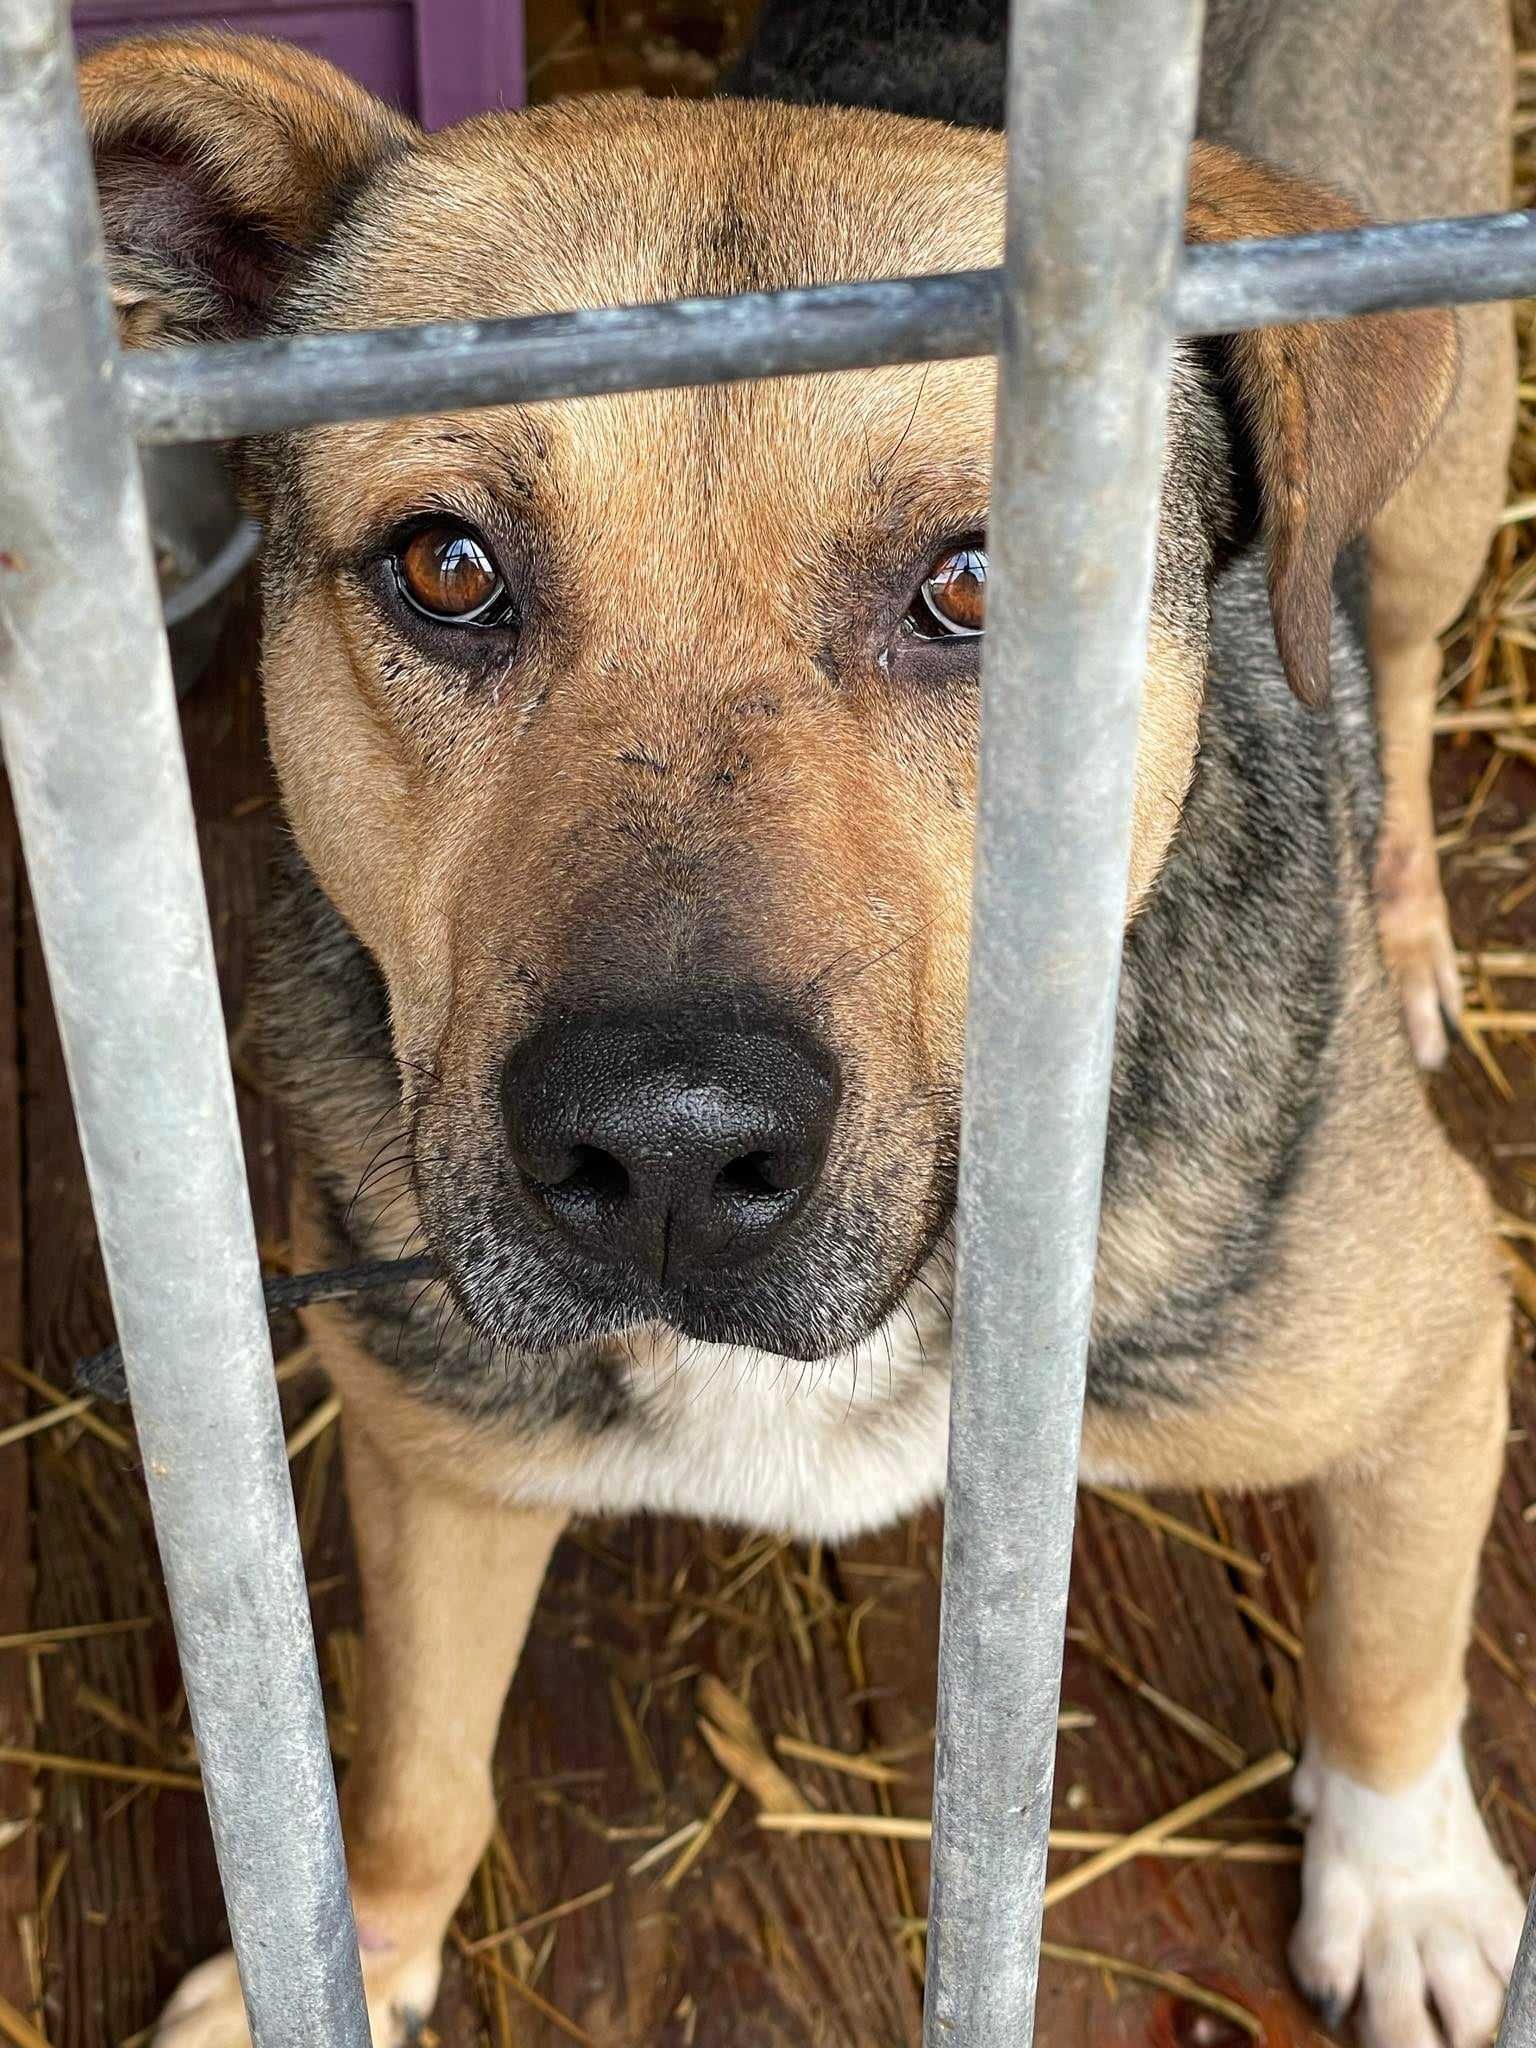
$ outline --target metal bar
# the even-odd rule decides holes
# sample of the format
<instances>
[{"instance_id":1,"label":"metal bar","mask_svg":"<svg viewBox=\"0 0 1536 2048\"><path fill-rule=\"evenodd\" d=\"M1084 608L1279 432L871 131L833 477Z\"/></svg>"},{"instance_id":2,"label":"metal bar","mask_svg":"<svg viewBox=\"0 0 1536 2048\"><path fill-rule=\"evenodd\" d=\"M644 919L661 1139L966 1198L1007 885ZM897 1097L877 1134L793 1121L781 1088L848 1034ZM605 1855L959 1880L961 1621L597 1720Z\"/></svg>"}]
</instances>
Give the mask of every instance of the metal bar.
<instances>
[{"instance_id":1,"label":"metal bar","mask_svg":"<svg viewBox=\"0 0 1536 2048\"><path fill-rule=\"evenodd\" d=\"M1533 1890L1512 1974L1495 2048L1536 2048L1536 1890Z\"/></svg>"},{"instance_id":2,"label":"metal bar","mask_svg":"<svg viewBox=\"0 0 1536 2048\"><path fill-rule=\"evenodd\" d=\"M367 2048L369 2038L300 1556L195 833L135 450L110 372L114 344L89 162L80 128L64 0L0 0L0 618L0 730L57 1011L116 1318L127 1356L143 1459L256 2048Z\"/></svg>"},{"instance_id":3,"label":"metal bar","mask_svg":"<svg viewBox=\"0 0 1536 2048\"><path fill-rule=\"evenodd\" d=\"M988 530L990 563L963 1132L957 1223L958 1273L940 1646L939 1700L925 2044L930 2048L1026 2048L1031 2038L1119 961L1127 892L1132 785L1156 530L1188 148L1194 115L1202 0L1014 0L1009 51L1009 197L996 453Z\"/></svg>"},{"instance_id":4,"label":"metal bar","mask_svg":"<svg viewBox=\"0 0 1536 2048\"><path fill-rule=\"evenodd\" d=\"M122 357L120 371L131 416L140 441L212 440L342 418L384 417L465 407L647 389L991 353L996 323L997 273L982 271L915 280L833 286L499 320L224 344Z\"/></svg>"},{"instance_id":5,"label":"metal bar","mask_svg":"<svg viewBox=\"0 0 1536 2048\"><path fill-rule=\"evenodd\" d=\"M1228 333L1262 326L1440 304L1472 303L1526 296L1536 289L1536 211L1514 211L1502 214L1424 221L1294 237L1201 246L1187 249L1174 295L1174 325L1184 335Z\"/></svg>"},{"instance_id":6,"label":"metal bar","mask_svg":"<svg viewBox=\"0 0 1536 2048\"><path fill-rule=\"evenodd\" d=\"M340 419L372 417L991 354L996 346L1001 273L995 270L489 321L213 345L124 357L118 368L136 435L145 443L213 440ZM1536 214L1517 213L1188 249L1175 290L1174 327L1184 334L1222 333L1269 324L1423 305L1516 297L1536 292Z\"/></svg>"}]
</instances>

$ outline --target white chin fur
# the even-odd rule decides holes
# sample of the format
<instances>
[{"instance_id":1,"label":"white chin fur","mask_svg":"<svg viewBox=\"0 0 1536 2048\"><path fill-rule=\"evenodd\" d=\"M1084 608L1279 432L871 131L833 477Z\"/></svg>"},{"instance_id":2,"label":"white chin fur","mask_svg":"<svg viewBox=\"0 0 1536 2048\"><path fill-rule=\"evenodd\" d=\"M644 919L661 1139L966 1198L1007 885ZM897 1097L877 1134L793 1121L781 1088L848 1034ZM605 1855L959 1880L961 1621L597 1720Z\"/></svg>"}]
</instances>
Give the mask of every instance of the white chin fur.
<instances>
[{"instance_id":1,"label":"white chin fur","mask_svg":"<svg viewBox=\"0 0 1536 2048\"><path fill-rule=\"evenodd\" d=\"M950 1335L942 1269L935 1261L935 1284L917 1289L872 1337L837 1358L807 1364L748 1350L680 1341L663 1331L639 1331L610 1355L627 1379L631 1406L622 1421L597 1432L555 1425L511 1438L505 1465L505 1498L518 1505L561 1508L580 1514L671 1512L771 1530L806 1540L838 1541L889 1523L941 1496L945 1475L948 1429Z\"/></svg>"},{"instance_id":2,"label":"white chin fur","mask_svg":"<svg viewBox=\"0 0 1536 2048\"><path fill-rule=\"evenodd\" d=\"M1302 1908L1290 1948L1291 1968L1333 2028L1359 1995L1359 2035L1366 2048L1478 2048L1494 2034L1522 1926L1524 1903L1489 1840L1469 1784L1459 1730L1454 1730L1427 1771L1410 1785L1392 1794L1376 1792L1326 1763L1310 1740L1293 1784L1297 1808L1309 1818L1302 1874Z\"/></svg>"}]
</instances>

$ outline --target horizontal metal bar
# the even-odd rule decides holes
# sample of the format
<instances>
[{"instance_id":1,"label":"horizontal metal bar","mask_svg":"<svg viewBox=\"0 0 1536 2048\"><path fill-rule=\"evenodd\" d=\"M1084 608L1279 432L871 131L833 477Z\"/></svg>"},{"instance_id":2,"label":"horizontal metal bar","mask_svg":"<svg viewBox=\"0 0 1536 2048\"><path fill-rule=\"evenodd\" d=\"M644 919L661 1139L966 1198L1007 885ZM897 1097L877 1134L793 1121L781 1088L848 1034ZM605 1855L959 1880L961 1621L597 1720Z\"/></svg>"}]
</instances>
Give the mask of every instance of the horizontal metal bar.
<instances>
[{"instance_id":1,"label":"horizontal metal bar","mask_svg":"<svg viewBox=\"0 0 1536 2048\"><path fill-rule=\"evenodd\" d=\"M997 272L982 271L919 279L677 301L635 307L237 343L125 356L120 365L128 407L141 441L206 441L345 418L369 418L867 366L984 354L993 349L998 307Z\"/></svg>"},{"instance_id":2,"label":"horizontal metal bar","mask_svg":"<svg viewBox=\"0 0 1536 2048\"><path fill-rule=\"evenodd\" d=\"M991 270L488 321L261 340L122 356L118 368L128 413L142 442L212 441L336 420L388 416L992 354L997 343L1001 271ZM1173 328L1193 336L1427 304L1511 298L1536 292L1536 214L1514 213L1188 248L1174 286Z\"/></svg>"},{"instance_id":3,"label":"horizontal metal bar","mask_svg":"<svg viewBox=\"0 0 1536 2048\"><path fill-rule=\"evenodd\" d=\"M221 1005L137 454L108 371L115 340L89 158L80 123L64 0L0 0L0 363L0 730L68 1071L114 1309L126 1354L143 1462L255 2048L367 2048L369 2033Z\"/></svg>"},{"instance_id":4,"label":"horizontal metal bar","mask_svg":"<svg viewBox=\"0 0 1536 2048\"><path fill-rule=\"evenodd\" d=\"M1536 292L1536 211L1519 210L1499 214L1434 220L1286 238L1207 245L1187 249L1174 295L1174 326L1184 335L1213 335L1315 318L1330 319L1383 311L1518 298Z\"/></svg>"},{"instance_id":5,"label":"horizontal metal bar","mask_svg":"<svg viewBox=\"0 0 1536 2048\"><path fill-rule=\"evenodd\" d=\"M1172 351L1171 286L1177 269L1200 40L1201 0L1137 0L1132 28L1122 0L1014 0L1009 42L1009 177L1005 315L1000 359L959 1194L954 1352L945 1519L925 2048L1028 2048L1032 2031L1112 1049L1131 839L1132 797Z\"/></svg>"}]
</instances>

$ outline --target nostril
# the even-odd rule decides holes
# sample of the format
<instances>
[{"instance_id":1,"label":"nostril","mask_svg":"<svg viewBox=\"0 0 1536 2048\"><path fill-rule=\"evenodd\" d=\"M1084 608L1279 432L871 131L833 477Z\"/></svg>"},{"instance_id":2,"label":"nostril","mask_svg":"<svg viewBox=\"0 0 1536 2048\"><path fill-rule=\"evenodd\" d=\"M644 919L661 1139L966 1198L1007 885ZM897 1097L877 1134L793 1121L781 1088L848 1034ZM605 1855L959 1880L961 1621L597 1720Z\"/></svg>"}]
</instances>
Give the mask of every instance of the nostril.
<instances>
[{"instance_id":1,"label":"nostril","mask_svg":"<svg viewBox=\"0 0 1536 2048\"><path fill-rule=\"evenodd\" d=\"M617 1206L625 1201L630 1191L630 1174L618 1159L602 1148L578 1143L567 1155L566 1172L558 1178L536 1183L542 1193L559 1197L568 1202L604 1206Z\"/></svg>"},{"instance_id":2,"label":"nostril","mask_svg":"<svg viewBox=\"0 0 1536 2048\"><path fill-rule=\"evenodd\" d=\"M714 1188L717 1196L732 1199L776 1199L793 1188L796 1179L783 1154L762 1150L743 1155L721 1168L715 1177Z\"/></svg>"},{"instance_id":3,"label":"nostril","mask_svg":"<svg viewBox=\"0 0 1536 2048\"><path fill-rule=\"evenodd\" d=\"M582 1144L574 1148L572 1169L562 1185L571 1193L585 1195L598 1202L616 1204L625 1200L630 1190L630 1175L618 1158L600 1147Z\"/></svg>"}]
</instances>

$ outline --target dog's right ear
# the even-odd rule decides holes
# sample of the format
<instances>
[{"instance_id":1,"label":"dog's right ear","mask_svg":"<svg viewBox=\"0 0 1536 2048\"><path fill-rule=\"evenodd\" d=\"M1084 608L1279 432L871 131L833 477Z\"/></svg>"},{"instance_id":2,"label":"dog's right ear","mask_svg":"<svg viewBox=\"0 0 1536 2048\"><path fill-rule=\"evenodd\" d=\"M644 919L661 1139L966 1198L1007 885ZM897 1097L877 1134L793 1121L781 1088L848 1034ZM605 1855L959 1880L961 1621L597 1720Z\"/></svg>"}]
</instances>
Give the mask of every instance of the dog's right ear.
<instances>
[{"instance_id":1,"label":"dog's right ear","mask_svg":"<svg viewBox=\"0 0 1536 2048\"><path fill-rule=\"evenodd\" d=\"M110 283L126 345L238 338L259 333L294 263L323 235L348 190L420 131L329 64L291 45L256 37L190 33L130 39L92 53L81 65L80 91L94 153L106 237Z\"/></svg>"}]
</instances>

